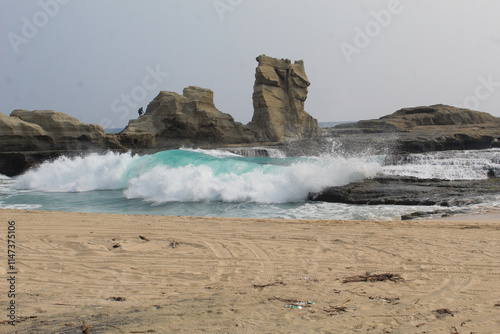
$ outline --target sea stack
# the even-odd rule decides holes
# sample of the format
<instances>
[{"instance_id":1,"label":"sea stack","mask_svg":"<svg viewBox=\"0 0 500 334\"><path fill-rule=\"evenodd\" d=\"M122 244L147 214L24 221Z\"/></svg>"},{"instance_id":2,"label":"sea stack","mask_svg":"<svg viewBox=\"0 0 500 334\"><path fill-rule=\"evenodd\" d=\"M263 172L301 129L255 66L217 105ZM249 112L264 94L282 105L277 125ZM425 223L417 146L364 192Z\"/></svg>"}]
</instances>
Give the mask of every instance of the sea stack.
<instances>
[{"instance_id":1,"label":"sea stack","mask_svg":"<svg viewBox=\"0 0 500 334\"><path fill-rule=\"evenodd\" d=\"M304 67L304 63L301 59L292 63L287 59L278 59L261 55L256 58L259 64L256 70L253 98L254 112L252 120L247 126L256 133L258 141L279 142L309 138L321 135L321 129L315 119L304 110L304 104L307 97L309 83Z\"/></svg>"},{"instance_id":2,"label":"sea stack","mask_svg":"<svg viewBox=\"0 0 500 334\"><path fill-rule=\"evenodd\" d=\"M253 98L254 112L252 120L247 126L235 121L231 115L218 110L214 104L214 93L209 89L192 86L185 88L182 95L167 91L161 91L149 104L145 114L137 119L130 120L128 125L118 136L121 144L126 148L139 149L164 149L185 146L204 146L259 143L280 143L314 137L321 134L321 130L316 119L309 115L304 109L304 104L307 97L307 88L310 84L305 73L303 60L298 60L292 64L290 60L273 58L263 55L257 57L258 65L256 69Z\"/></svg>"},{"instance_id":3,"label":"sea stack","mask_svg":"<svg viewBox=\"0 0 500 334\"><path fill-rule=\"evenodd\" d=\"M183 95L174 92L162 91L149 103L145 114L137 119L130 120L128 125L118 136L122 144L126 147L137 149L166 148L175 148L183 146L223 144L237 144L255 142L254 134L240 123L235 121L231 115L220 111L214 106L214 94L212 90L193 86L189 86L183 90Z\"/></svg>"}]
</instances>

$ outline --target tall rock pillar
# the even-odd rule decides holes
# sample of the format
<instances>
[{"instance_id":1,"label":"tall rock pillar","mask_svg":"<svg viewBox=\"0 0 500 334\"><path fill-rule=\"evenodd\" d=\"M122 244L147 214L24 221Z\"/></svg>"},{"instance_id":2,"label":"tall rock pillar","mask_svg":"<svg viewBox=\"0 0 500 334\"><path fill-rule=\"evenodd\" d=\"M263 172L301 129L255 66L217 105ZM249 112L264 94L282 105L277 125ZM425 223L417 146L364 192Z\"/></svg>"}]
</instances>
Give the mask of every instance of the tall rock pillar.
<instances>
[{"instance_id":1,"label":"tall rock pillar","mask_svg":"<svg viewBox=\"0 0 500 334\"><path fill-rule=\"evenodd\" d=\"M258 140L263 141L278 142L308 138L320 135L321 130L316 119L307 113L304 109L304 105L310 83L305 73L303 60L298 60L292 64L290 60L273 58L263 55L256 57L258 64L256 71L253 97L254 113L252 120L247 126L256 133Z\"/></svg>"}]
</instances>

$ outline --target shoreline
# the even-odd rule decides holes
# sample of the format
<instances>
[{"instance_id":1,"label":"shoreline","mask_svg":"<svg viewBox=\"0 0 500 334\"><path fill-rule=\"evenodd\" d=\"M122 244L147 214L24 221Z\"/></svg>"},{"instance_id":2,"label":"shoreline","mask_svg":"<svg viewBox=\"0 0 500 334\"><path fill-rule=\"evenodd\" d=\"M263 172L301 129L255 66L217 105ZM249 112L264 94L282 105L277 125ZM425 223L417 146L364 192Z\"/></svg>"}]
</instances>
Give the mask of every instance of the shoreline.
<instances>
[{"instance_id":1,"label":"shoreline","mask_svg":"<svg viewBox=\"0 0 500 334\"><path fill-rule=\"evenodd\" d=\"M480 221L487 220L496 220L500 222L500 210L489 210L486 212L482 212L462 214L457 214L453 216L447 217L437 218L425 219L427 220L431 220L435 221L439 220L448 221L467 221L482 220Z\"/></svg>"},{"instance_id":2,"label":"shoreline","mask_svg":"<svg viewBox=\"0 0 500 334\"><path fill-rule=\"evenodd\" d=\"M500 219L386 221L308 220L162 216L83 213L0 209L1 240L6 243L9 221L15 220L16 246L16 327L7 324L7 311L0 315L0 331L13 330L24 333L57 332L81 329L83 325L92 327L91 333L166 332L250 333L255 331L285 333L301 328L303 333L324 332L349 333L384 332L448 332L454 327L469 332L491 332L500 326L500 284L500 266ZM392 274L397 280L345 282L347 278L374 277Z\"/></svg>"},{"instance_id":3,"label":"shoreline","mask_svg":"<svg viewBox=\"0 0 500 334\"><path fill-rule=\"evenodd\" d=\"M404 222L427 221L460 221L483 220L496 220L500 221L500 209L490 209L473 212L459 213L450 216L440 217L425 217L406 220L400 218L388 219L348 219L334 218L330 219L318 218L274 218L252 217L240 217L236 216L232 217L205 216L187 215L170 215L156 214L134 213L113 213L95 212L73 211L48 210L16 208L0 208L0 211L39 212L67 214L84 214L129 216L143 216L172 218L177 217L185 218L208 219L233 219L265 221L293 221L297 222L304 221L325 221L360 222L364 221L369 222L375 222L379 221L390 222Z\"/></svg>"}]
</instances>

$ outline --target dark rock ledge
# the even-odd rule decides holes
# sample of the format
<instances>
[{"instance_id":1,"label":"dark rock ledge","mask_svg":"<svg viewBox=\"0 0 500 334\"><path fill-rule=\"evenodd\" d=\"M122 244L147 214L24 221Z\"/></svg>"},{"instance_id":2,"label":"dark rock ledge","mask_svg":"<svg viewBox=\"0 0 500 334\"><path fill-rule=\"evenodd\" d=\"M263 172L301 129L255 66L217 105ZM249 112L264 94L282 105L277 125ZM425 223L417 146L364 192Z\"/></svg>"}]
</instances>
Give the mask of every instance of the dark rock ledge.
<instances>
[{"instance_id":1,"label":"dark rock ledge","mask_svg":"<svg viewBox=\"0 0 500 334\"><path fill-rule=\"evenodd\" d=\"M458 206L463 206L482 202L485 197L500 195L500 178L495 178L480 180L459 180L451 181L436 179L422 179L411 177L383 176L352 183L342 186L328 187L317 193L310 193L308 199L312 201L320 201L353 204L378 205L386 204L391 205L419 205L430 206L437 205L445 207Z\"/></svg>"}]
</instances>

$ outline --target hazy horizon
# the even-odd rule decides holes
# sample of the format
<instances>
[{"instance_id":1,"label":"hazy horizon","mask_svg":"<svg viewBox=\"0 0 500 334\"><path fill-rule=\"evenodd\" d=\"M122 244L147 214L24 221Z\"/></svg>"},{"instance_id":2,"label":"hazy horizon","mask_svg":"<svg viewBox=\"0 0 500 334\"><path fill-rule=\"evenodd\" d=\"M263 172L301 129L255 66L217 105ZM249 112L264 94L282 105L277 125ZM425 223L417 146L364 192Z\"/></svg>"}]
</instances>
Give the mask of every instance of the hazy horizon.
<instances>
[{"instance_id":1,"label":"hazy horizon","mask_svg":"<svg viewBox=\"0 0 500 334\"><path fill-rule=\"evenodd\" d=\"M181 94L184 88L192 85L214 90L216 108L246 125L253 115L252 97L257 55L264 54L272 57L303 61L311 84L304 109L320 122L349 121L378 118L402 108L438 104L467 107L500 117L500 19L500 2L493 0L446 0L438 1L386 0L316 1L294 0L176 0L110 1L38 0L26 1L0 0L2 47L0 51L0 112L8 115L15 109L49 109L66 113L86 123L97 123L109 128L122 128L163 89Z\"/></svg>"}]
</instances>

